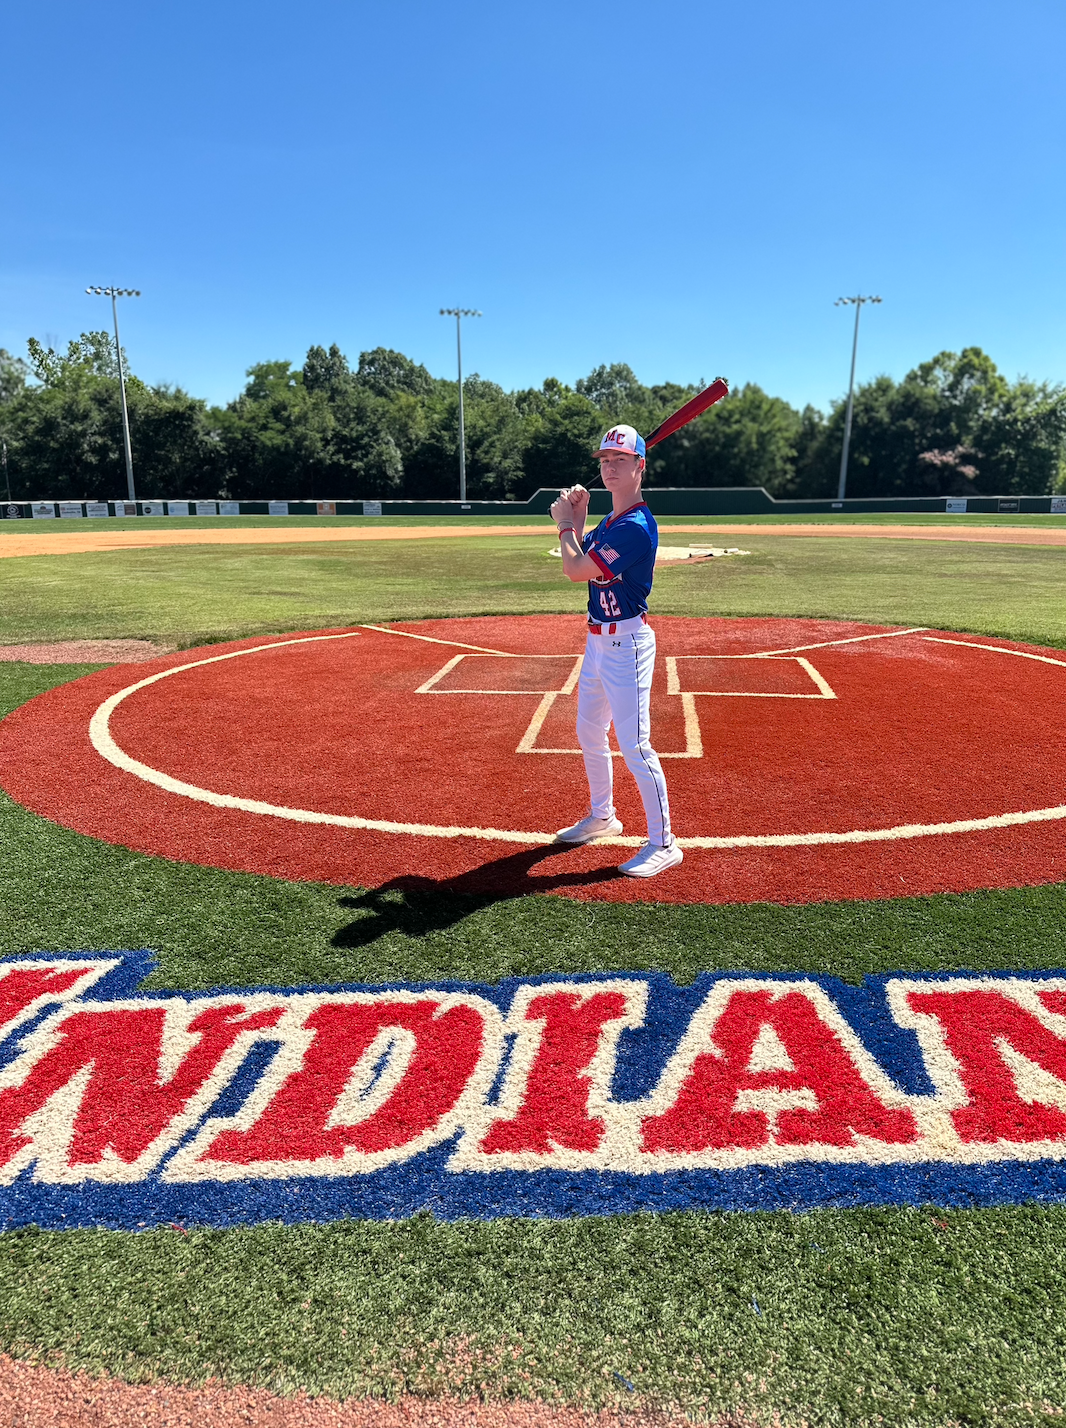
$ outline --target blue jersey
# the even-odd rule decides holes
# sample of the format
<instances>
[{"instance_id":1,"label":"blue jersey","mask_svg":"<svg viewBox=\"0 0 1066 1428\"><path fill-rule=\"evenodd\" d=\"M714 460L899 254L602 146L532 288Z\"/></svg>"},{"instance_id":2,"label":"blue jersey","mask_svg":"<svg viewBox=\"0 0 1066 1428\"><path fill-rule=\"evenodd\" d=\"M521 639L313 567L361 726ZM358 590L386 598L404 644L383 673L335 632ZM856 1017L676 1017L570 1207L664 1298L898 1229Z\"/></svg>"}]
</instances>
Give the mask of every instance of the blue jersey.
<instances>
[{"instance_id":1,"label":"blue jersey","mask_svg":"<svg viewBox=\"0 0 1066 1428\"><path fill-rule=\"evenodd\" d=\"M595 529L583 537L582 547L603 573L589 584L589 618L592 623L630 619L647 612L658 542L657 524L649 508L642 502L617 515L605 517Z\"/></svg>"}]
</instances>

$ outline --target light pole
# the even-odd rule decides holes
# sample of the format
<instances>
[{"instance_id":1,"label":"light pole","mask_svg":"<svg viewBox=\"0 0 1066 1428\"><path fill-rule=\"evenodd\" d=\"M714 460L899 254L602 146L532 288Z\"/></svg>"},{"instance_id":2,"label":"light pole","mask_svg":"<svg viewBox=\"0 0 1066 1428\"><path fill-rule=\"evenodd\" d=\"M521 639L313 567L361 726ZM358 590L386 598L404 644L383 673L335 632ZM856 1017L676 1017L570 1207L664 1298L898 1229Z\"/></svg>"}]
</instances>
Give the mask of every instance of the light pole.
<instances>
[{"instance_id":1,"label":"light pole","mask_svg":"<svg viewBox=\"0 0 1066 1428\"><path fill-rule=\"evenodd\" d=\"M466 502L465 434L463 386L461 356L461 321L463 317L479 317L483 315L479 310L449 308L440 310L440 315L455 316L457 328L457 352L459 407L459 451L460 473L460 503Z\"/></svg>"},{"instance_id":2,"label":"light pole","mask_svg":"<svg viewBox=\"0 0 1066 1428\"><path fill-rule=\"evenodd\" d=\"M126 392L117 313L117 297L141 296L140 291L109 286L110 287L91 287L84 290L89 294L109 296L112 300L117 360L120 384L121 405L128 490L128 499L132 502L136 501Z\"/></svg>"},{"instance_id":3,"label":"light pole","mask_svg":"<svg viewBox=\"0 0 1066 1428\"><path fill-rule=\"evenodd\" d=\"M865 303L881 304L882 300L880 296L869 296L857 295L853 297L844 297L837 300L834 305L855 305L855 319L849 388L846 411L844 436L837 499L842 502L845 498L848 461L853 411L853 393L861 306Z\"/></svg>"}]
</instances>

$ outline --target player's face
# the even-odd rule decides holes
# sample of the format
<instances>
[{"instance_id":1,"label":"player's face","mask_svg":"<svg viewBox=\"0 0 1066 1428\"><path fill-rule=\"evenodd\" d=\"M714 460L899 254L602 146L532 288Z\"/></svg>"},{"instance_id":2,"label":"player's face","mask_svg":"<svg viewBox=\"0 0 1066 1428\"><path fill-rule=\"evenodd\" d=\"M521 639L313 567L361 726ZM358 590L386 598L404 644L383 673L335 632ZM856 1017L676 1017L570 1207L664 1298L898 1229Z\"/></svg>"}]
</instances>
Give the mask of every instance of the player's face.
<instances>
[{"instance_id":1,"label":"player's face","mask_svg":"<svg viewBox=\"0 0 1066 1428\"><path fill-rule=\"evenodd\" d=\"M643 471L643 460L630 452L616 452L599 458L603 482L609 492L624 494L631 489L634 494L640 488Z\"/></svg>"}]
</instances>

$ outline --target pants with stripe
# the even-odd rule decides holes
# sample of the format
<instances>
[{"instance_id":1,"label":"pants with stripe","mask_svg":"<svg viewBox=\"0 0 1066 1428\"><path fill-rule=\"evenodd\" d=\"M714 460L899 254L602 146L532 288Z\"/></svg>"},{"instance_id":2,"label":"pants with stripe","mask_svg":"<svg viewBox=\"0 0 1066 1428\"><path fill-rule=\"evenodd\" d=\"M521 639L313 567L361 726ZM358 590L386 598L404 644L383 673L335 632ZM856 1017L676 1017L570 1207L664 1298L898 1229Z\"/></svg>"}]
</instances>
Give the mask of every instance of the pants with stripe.
<instances>
[{"instance_id":1,"label":"pants with stripe","mask_svg":"<svg viewBox=\"0 0 1066 1428\"><path fill-rule=\"evenodd\" d=\"M601 635L589 634L578 686L577 734L589 783L592 814L598 817L614 817L612 761L607 734L613 721L618 746L639 790L647 818L649 843L667 846L672 840L667 790L659 758L650 744L650 694L656 654L655 633L646 625L631 633L608 635L606 624Z\"/></svg>"}]
</instances>

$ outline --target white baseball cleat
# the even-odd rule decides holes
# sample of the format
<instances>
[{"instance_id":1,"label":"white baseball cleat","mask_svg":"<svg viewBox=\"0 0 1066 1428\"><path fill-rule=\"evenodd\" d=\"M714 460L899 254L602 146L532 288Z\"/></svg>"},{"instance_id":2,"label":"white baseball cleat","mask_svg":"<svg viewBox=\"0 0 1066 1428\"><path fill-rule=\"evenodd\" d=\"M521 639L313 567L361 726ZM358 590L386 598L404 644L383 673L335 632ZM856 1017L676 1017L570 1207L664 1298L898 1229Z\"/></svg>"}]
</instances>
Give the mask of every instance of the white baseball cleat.
<instances>
[{"instance_id":1,"label":"white baseball cleat","mask_svg":"<svg viewBox=\"0 0 1066 1428\"><path fill-rule=\"evenodd\" d=\"M615 817L598 817L590 813L576 824L558 831L555 836L555 841L576 844L584 844L602 837L619 835L623 830L623 824Z\"/></svg>"},{"instance_id":2,"label":"white baseball cleat","mask_svg":"<svg viewBox=\"0 0 1066 1428\"><path fill-rule=\"evenodd\" d=\"M652 877L682 863L684 856L681 847L675 841L667 846L655 845L647 843L630 859L619 866L619 871L627 876L645 878Z\"/></svg>"}]
</instances>

